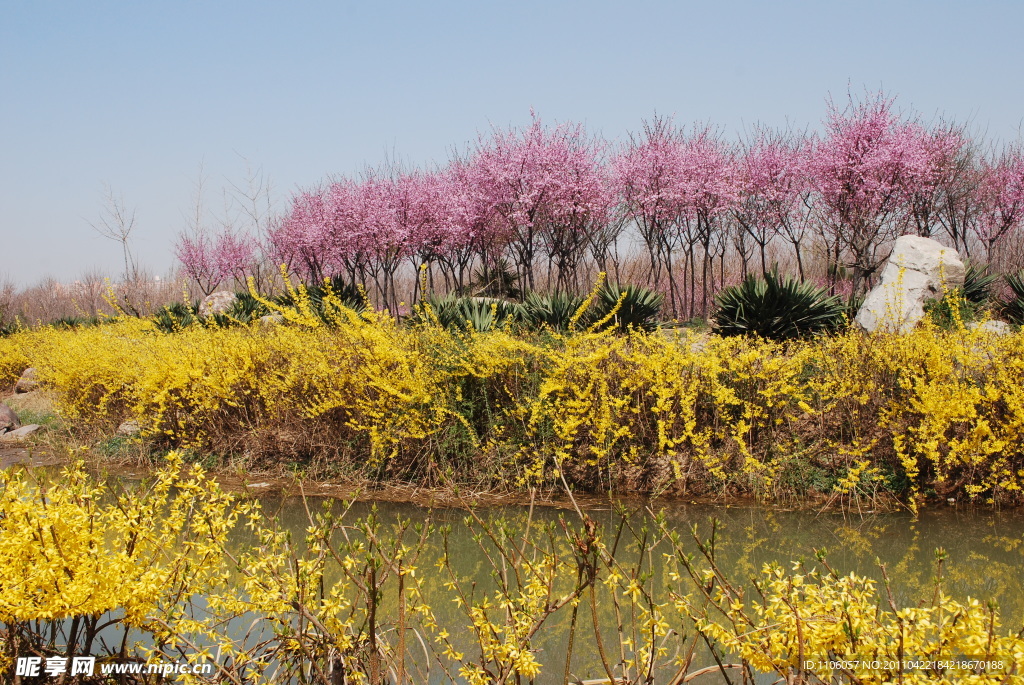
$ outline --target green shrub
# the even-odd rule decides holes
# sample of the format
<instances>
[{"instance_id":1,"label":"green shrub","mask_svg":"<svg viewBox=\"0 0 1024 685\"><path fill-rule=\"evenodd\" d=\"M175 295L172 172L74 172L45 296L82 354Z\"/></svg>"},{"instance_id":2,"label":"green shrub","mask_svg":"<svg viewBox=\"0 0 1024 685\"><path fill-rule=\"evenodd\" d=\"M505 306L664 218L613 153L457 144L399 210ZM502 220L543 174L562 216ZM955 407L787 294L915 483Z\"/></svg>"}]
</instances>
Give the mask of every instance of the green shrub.
<instances>
[{"instance_id":1,"label":"green shrub","mask_svg":"<svg viewBox=\"0 0 1024 685\"><path fill-rule=\"evenodd\" d=\"M424 308L419 308L413 319L420 323L429 323L435 321L447 330L464 330L468 328L479 332L488 331L519 320L522 314L522 307L518 303L496 298L461 296L453 293L443 297L430 297L425 300L425 304L429 305L432 314L428 314Z\"/></svg>"},{"instance_id":2,"label":"green shrub","mask_svg":"<svg viewBox=\"0 0 1024 685\"><path fill-rule=\"evenodd\" d=\"M597 300L584 315L587 322L597 322L606 318L616 306L621 295L626 292L621 305L610 320L606 323L604 327L614 327L623 332L632 329L650 331L657 328L664 299L662 294L641 286L630 284L618 285L609 281L599 290Z\"/></svg>"},{"instance_id":3,"label":"green shrub","mask_svg":"<svg viewBox=\"0 0 1024 685\"><path fill-rule=\"evenodd\" d=\"M1006 275L1005 280L1011 291L1012 295L1001 303L1001 312L1009 321L1017 325L1024 325L1024 270L1014 274Z\"/></svg>"},{"instance_id":4,"label":"green shrub","mask_svg":"<svg viewBox=\"0 0 1024 685\"><path fill-rule=\"evenodd\" d=\"M518 300L522 297L522 292L518 285L518 276L510 262L504 259L499 259L486 269L482 267L475 271L473 279L468 289L470 293L479 296Z\"/></svg>"},{"instance_id":5,"label":"green shrub","mask_svg":"<svg viewBox=\"0 0 1024 685\"><path fill-rule=\"evenodd\" d=\"M827 291L789 277L782 278L774 270L761 278L751 275L738 285L723 289L715 298L714 329L723 336L750 334L770 339L780 340L837 330L846 322L846 305L840 297L828 295Z\"/></svg>"},{"instance_id":6,"label":"green shrub","mask_svg":"<svg viewBox=\"0 0 1024 685\"><path fill-rule=\"evenodd\" d=\"M69 316L67 317L61 317L51 322L49 325L60 330L71 330L84 327L89 327L101 325L111 320L110 318L101 318L97 316Z\"/></svg>"},{"instance_id":7,"label":"green shrub","mask_svg":"<svg viewBox=\"0 0 1024 685\"><path fill-rule=\"evenodd\" d=\"M196 301L191 305L184 302L180 302L165 306L153 316L153 320L160 332L169 333L179 331L196 323L199 319L197 314L200 302Z\"/></svg>"},{"instance_id":8,"label":"green shrub","mask_svg":"<svg viewBox=\"0 0 1024 685\"><path fill-rule=\"evenodd\" d=\"M992 287L997 280L997 276L988 272L988 265L979 265L967 261L966 266L964 284L960 290L963 297L968 303L979 306L987 304L991 300Z\"/></svg>"},{"instance_id":9,"label":"green shrub","mask_svg":"<svg viewBox=\"0 0 1024 685\"><path fill-rule=\"evenodd\" d=\"M522 306L524 324L532 329L548 328L555 331L567 331L573 316L584 303L584 297L561 291L555 291L545 294L534 292L528 293Z\"/></svg>"},{"instance_id":10,"label":"green shrub","mask_svg":"<svg viewBox=\"0 0 1024 685\"><path fill-rule=\"evenodd\" d=\"M970 323L978 319L979 312L983 309L982 305L973 303L964 296L964 291L958 288L948 291L942 298L926 300L924 304L924 311L931 321L942 330L954 330L965 324Z\"/></svg>"}]
</instances>

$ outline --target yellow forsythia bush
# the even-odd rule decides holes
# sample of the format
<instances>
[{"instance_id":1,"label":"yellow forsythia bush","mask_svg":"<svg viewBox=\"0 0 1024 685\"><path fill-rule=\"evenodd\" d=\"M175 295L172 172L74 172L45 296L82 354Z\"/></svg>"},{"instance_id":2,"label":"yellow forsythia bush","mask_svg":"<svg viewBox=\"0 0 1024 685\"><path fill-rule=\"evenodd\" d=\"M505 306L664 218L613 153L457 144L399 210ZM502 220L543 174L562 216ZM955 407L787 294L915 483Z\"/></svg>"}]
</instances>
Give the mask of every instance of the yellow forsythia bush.
<instances>
[{"instance_id":1,"label":"yellow forsythia bush","mask_svg":"<svg viewBox=\"0 0 1024 685\"><path fill-rule=\"evenodd\" d=\"M430 512L418 521L383 521L374 513L354 521L329 501L319 512L304 501L307 521L287 529L264 515L257 503L233 501L197 468L173 454L151 480L117 495L74 466L44 485L15 470L0 473L0 680L7 682L19 657L95 655L99 664L190 659L214 664L210 674L181 676L186 683L375 683L455 681L504 683L564 680L575 648L581 658L574 667L629 682L684 682L734 669L735 681L772 673L788 682L977 684L1018 683L1024 670L1024 637L1001 626L999 610L969 598L961 602L946 595L937 579L931 602L903 608L864 577L767 565L750 587L717 564L712 542L684 544L659 515L653 528L628 521L607 531L583 514L577 522L495 519L485 520L471 509L461 541L452 538L452 524L432 525ZM481 547L471 570L464 565L462 542ZM699 636L716 651L696 653ZM100 673L82 683L112 682ZM618 626L609 636L600 626ZM652 572L663 560L665 574Z\"/></svg>"},{"instance_id":2,"label":"yellow forsythia bush","mask_svg":"<svg viewBox=\"0 0 1024 685\"><path fill-rule=\"evenodd\" d=\"M231 499L196 466L185 467L179 455L171 454L166 465L149 481L115 494L83 472L81 463L69 467L53 482L39 482L15 468L0 471L0 681L9 682L18 658L52 656L65 660L73 654L146 655L159 647L160 636L194 625L184 620L182 604L222 584L227 570L223 549L242 509L232 507ZM134 641L145 633L156 635L157 643ZM98 678L80 682L107 682Z\"/></svg>"},{"instance_id":3,"label":"yellow forsythia bush","mask_svg":"<svg viewBox=\"0 0 1024 685\"><path fill-rule=\"evenodd\" d=\"M450 472L457 478L544 482L563 474L584 487L654 488L671 481L680 490L731 486L762 494L809 489L847 498L890 490L912 499L920 495L1014 499L1020 496L1024 462L1024 333L996 336L977 331L942 331L925 326L906 336L849 333L786 343L670 332L618 336L606 331L520 336L507 331L451 333L433 325L402 326L384 314L349 314L330 328L310 318L279 326L219 328L191 327L173 334L160 334L149 322L129 319L94 328L21 332L0 340L0 377L10 383L25 366L33 365L67 417L103 427L134 417L157 443L224 454L307 459L324 457L382 474Z\"/></svg>"},{"instance_id":4,"label":"yellow forsythia bush","mask_svg":"<svg viewBox=\"0 0 1024 685\"><path fill-rule=\"evenodd\" d=\"M873 580L851 574L843 577L804 568L797 562L789 572L776 565L766 565L756 583L756 598L746 599L729 585L719 585L708 603L701 597L676 595L677 610L697 619L697 630L759 673L777 673L794 683L798 674L812 682L843 682L871 684L990 684L1020 682L1024 671L1024 638L1001 626L997 609L970 598L965 602L956 601L938 589L932 604L918 607L886 606ZM704 572L711 588L714 571ZM709 604L719 609L717 613L708 611Z\"/></svg>"}]
</instances>

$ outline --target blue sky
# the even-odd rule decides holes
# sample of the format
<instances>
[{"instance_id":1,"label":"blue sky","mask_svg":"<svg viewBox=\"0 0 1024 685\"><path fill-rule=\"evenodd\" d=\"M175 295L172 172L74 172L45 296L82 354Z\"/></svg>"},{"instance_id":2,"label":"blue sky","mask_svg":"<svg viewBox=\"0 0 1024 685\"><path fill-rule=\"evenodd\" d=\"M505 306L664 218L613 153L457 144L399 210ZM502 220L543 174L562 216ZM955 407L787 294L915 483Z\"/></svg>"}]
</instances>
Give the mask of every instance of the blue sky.
<instances>
[{"instance_id":1,"label":"blue sky","mask_svg":"<svg viewBox=\"0 0 1024 685\"><path fill-rule=\"evenodd\" d=\"M623 138L655 113L713 123L735 136L754 123L816 128L825 114L825 98L883 88L906 110L968 122L992 142L1018 141L1024 113L1024 40L1024 3L1007 1L713 2L323 2L64 2L0 0L0 276L25 286L49 275L67 281L91 269L117 276L121 258L118 245L97 235L88 224L100 218L105 183L138 212L132 245L144 265L157 274L173 268L171 245L189 215L201 166L210 211L218 210L220 189L245 178L247 162L270 178L283 205L292 191L333 175L354 173L391 155L413 164L440 163L490 127L528 123L531 106L547 122L575 120L610 139Z\"/></svg>"}]
</instances>

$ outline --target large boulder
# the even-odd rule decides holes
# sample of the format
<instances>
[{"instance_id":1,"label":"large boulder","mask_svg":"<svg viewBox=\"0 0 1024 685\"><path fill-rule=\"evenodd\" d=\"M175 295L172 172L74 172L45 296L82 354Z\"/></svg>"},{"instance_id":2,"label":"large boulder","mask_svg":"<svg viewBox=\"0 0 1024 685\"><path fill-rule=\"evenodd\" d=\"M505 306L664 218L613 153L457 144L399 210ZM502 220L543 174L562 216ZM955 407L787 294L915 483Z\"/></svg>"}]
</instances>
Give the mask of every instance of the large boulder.
<instances>
[{"instance_id":1,"label":"large boulder","mask_svg":"<svg viewBox=\"0 0 1024 685\"><path fill-rule=\"evenodd\" d=\"M228 291L216 291L205 297L200 304L198 313L201 318L206 318L215 314L224 314L228 312L234 304L236 298L235 293Z\"/></svg>"},{"instance_id":2,"label":"large boulder","mask_svg":"<svg viewBox=\"0 0 1024 685\"><path fill-rule=\"evenodd\" d=\"M946 291L962 286L964 282L965 268L957 252L931 239L917 236L902 236L896 240L893 250L882 273L880 283L869 292L855 319L859 326L869 332L882 331L908 333L924 316L925 300L941 298Z\"/></svg>"}]
</instances>

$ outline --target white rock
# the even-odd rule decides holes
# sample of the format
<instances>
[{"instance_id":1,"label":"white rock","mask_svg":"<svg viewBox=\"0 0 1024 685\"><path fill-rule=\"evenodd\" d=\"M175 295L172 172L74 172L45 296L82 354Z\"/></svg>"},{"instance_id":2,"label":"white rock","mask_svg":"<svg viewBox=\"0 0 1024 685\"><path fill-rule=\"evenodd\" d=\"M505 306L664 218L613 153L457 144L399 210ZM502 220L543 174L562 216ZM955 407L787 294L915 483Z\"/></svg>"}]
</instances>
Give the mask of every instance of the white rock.
<instances>
[{"instance_id":1,"label":"white rock","mask_svg":"<svg viewBox=\"0 0 1024 685\"><path fill-rule=\"evenodd\" d=\"M136 435L141 431L141 427L139 421L135 420L126 420L119 425L116 432L123 435Z\"/></svg>"},{"instance_id":2,"label":"white rock","mask_svg":"<svg viewBox=\"0 0 1024 685\"><path fill-rule=\"evenodd\" d=\"M924 317L925 300L941 298L946 291L963 285L965 268L956 251L945 247L932 239L915 236L902 236L896 240L893 250L881 275L881 282L869 292L855 319L859 326L868 332L883 331L907 333Z\"/></svg>"},{"instance_id":3,"label":"white rock","mask_svg":"<svg viewBox=\"0 0 1024 685\"><path fill-rule=\"evenodd\" d=\"M268 326L281 324L285 323L285 317L280 313L276 313L265 315L260 317L259 321L261 325L266 325Z\"/></svg>"},{"instance_id":4,"label":"white rock","mask_svg":"<svg viewBox=\"0 0 1024 685\"><path fill-rule=\"evenodd\" d=\"M968 324L968 329L973 331L976 330L985 333L1001 336L1007 335L1012 332L1012 328L1010 324L1004 321L992 320L985 320L987 321Z\"/></svg>"},{"instance_id":5,"label":"white rock","mask_svg":"<svg viewBox=\"0 0 1024 685\"><path fill-rule=\"evenodd\" d=\"M214 314L223 314L229 311L232 307L235 301L236 297L234 293L229 291L216 291L205 297L200 304L198 313L201 318L206 318Z\"/></svg>"},{"instance_id":6,"label":"white rock","mask_svg":"<svg viewBox=\"0 0 1024 685\"><path fill-rule=\"evenodd\" d=\"M16 393L26 393L36 389L40 386L37 379L36 369L33 367L28 367L23 372L16 384L14 389Z\"/></svg>"}]
</instances>

